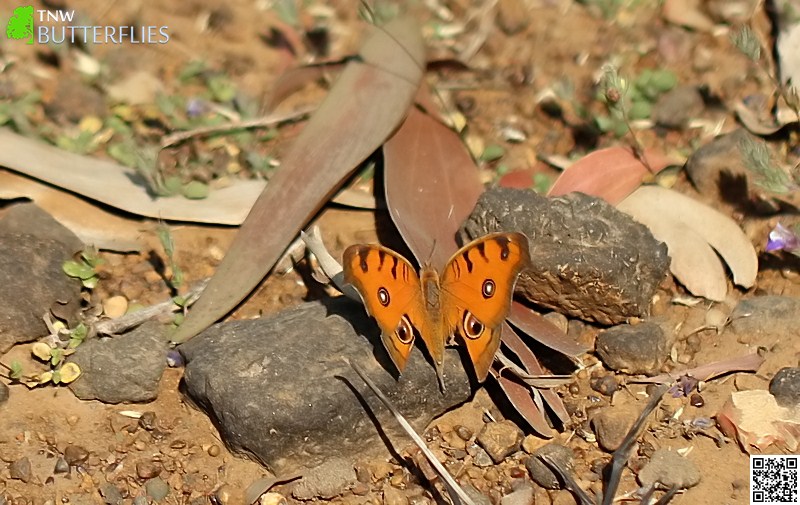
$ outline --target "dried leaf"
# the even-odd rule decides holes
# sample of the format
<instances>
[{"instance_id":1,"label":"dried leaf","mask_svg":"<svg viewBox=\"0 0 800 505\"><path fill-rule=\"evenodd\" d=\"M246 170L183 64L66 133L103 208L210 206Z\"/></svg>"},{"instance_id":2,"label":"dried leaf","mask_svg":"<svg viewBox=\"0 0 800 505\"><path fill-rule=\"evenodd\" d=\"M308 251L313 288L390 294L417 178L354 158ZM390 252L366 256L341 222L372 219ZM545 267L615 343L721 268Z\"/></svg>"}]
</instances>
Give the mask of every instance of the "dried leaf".
<instances>
[{"instance_id":1,"label":"dried leaf","mask_svg":"<svg viewBox=\"0 0 800 505\"><path fill-rule=\"evenodd\" d=\"M676 162L654 151L647 151L645 155L646 165L629 148L619 147L611 147L592 152L573 164L563 172L550 189L548 196L561 196L571 192L580 192L601 198L615 205L624 199L643 183L661 170Z\"/></svg>"},{"instance_id":2,"label":"dried leaf","mask_svg":"<svg viewBox=\"0 0 800 505\"><path fill-rule=\"evenodd\" d=\"M512 324L539 342L569 357L574 358L588 351L586 347L580 345L563 333L553 324L546 319L540 316L518 302L513 302L509 318Z\"/></svg>"},{"instance_id":3,"label":"dried leaf","mask_svg":"<svg viewBox=\"0 0 800 505\"><path fill-rule=\"evenodd\" d=\"M752 245L736 223L728 217L701 203L679 193L655 186L643 186L638 189L616 207L620 210L627 213L650 229L655 238L667 243L671 260L670 271L692 294L720 302L726 297L727 281L724 269L714 250L721 256L731 270L735 284L747 288L753 287L758 269L757 255Z\"/></svg>"},{"instance_id":4,"label":"dried leaf","mask_svg":"<svg viewBox=\"0 0 800 505\"><path fill-rule=\"evenodd\" d=\"M750 453L753 448L763 451L773 444L785 447L790 452L796 451L800 445L800 407L788 408L778 405L774 396L767 390L749 390L745 391L734 392L716 416L717 422L723 433L732 438L736 439L743 450Z\"/></svg>"},{"instance_id":5,"label":"dried leaf","mask_svg":"<svg viewBox=\"0 0 800 505\"><path fill-rule=\"evenodd\" d=\"M779 107L775 113L775 116L768 119L763 119L762 116L742 102L735 104L734 110L738 118L748 131L757 135L766 136L774 134L787 125L798 122L798 117L796 113L788 107L784 105Z\"/></svg>"},{"instance_id":6,"label":"dried leaf","mask_svg":"<svg viewBox=\"0 0 800 505\"><path fill-rule=\"evenodd\" d=\"M532 429L542 436L548 438L552 438L554 434L553 430L546 420L546 414L534 400L531 394L537 394L538 391L518 382L517 380L503 376L495 377L494 373L490 374L497 379L498 383L508 399L514 407L530 425Z\"/></svg>"},{"instance_id":7,"label":"dried leaf","mask_svg":"<svg viewBox=\"0 0 800 505\"><path fill-rule=\"evenodd\" d=\"M173 337L175 342L181 342L195 335L235 307L266 275L295 236L357 165L378 148L394 130L407 112L421 79L424 66L424 49L418 28L409 18L395 20L373 34L362 47L360 60L350 61L328 96L313 116L284 159L280 168L256 202L224 259L194 308Z\"/></svg>"}]
</instances>

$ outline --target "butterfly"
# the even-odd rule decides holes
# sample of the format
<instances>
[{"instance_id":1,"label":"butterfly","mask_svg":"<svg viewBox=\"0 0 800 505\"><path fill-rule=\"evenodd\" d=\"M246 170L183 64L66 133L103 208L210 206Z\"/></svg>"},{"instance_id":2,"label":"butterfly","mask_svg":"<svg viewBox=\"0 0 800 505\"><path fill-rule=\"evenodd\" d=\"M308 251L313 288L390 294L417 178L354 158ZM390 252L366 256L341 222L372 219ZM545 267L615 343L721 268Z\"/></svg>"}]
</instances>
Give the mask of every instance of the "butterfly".
<instances>
[{"instance_id":1,"label":"butterfly","mask_svg":"<svg viewBox=\"0 0 800 505\"><path fill-rule=\"evenodd\" d=\"M399 372L403 371L417 335L421 337L434 364L439 381L443 386L442 367L445 345L457 334L464 343L478 379L481 383L486 378L501 340L502 325L510 309L516 278L530 260L527 237L520 233L493 233L472 241L457 251L448 261L441 275L431 265L424 265L418 275L410 262L390 249L377 245L352 245L345 250L343 259L344 281L358 291L368 312L376 321L382 332L382 341Z\"/></svg>"}]
</instances>

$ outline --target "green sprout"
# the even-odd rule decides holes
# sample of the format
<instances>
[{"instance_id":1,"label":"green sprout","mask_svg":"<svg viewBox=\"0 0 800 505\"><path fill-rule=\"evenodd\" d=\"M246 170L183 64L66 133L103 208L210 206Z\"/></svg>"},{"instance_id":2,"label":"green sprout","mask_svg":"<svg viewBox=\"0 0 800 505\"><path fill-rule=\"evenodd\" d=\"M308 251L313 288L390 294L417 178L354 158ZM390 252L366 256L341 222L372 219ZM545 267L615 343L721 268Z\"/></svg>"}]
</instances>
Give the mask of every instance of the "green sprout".
<instances>
[{"instance_id":1,"label":"green sprout","mask_svg":"<svg viewBox=\"0 0 800 505\"><path fill-rule=\"evenodd\" d=\"M70 337L67 348L72 349L77 348L85 339L88 334L88 329L86 325L81 322L73 329L69 331Z\"/></svg>"},{"instance_id":2,"label":"green sprout","mask_svg":"<svg viewBox=\"0 0 800 505\"><path fill-rule=\"evenodd\" d=\"M96 268L102 261L97 251L92 248L86 248L80 255L80 260L67 260L62 265L62 269L67 276L80 279L83 286L88 289L93 289L97 285L99 278Z\"/></svg>"},{"instance_id":3,"label":"green sprout","mask_svg":"<svg viewBox=\"0 0 800 505\"><path fill-rule=\"evenodd\" d=\"M796 185L791 179L789 175L779 167L772 163L771 157L766 145L763 141L759 141L749 137L744 137L740 142L738 147L742 156L745 167L756 176L755 183L759 186L768 191L779 194L784 194L792 190L796 189Z\"/></svg>"},{"instance_id":4,"label":"green sprout","mask_svg":"<svg viewBox=\"0 0 800 505\"><path fill-rule=\"evenodd\" d=\"M167 280L173 290L177 290L183 283L184 279L184 275L181 269L175 259L175 247L173 238L170 231L169 227L160 222L156 229L159 240L163 248L168 261L168 265L172 273L171 277Z\"/></svg>"}]
</instances>

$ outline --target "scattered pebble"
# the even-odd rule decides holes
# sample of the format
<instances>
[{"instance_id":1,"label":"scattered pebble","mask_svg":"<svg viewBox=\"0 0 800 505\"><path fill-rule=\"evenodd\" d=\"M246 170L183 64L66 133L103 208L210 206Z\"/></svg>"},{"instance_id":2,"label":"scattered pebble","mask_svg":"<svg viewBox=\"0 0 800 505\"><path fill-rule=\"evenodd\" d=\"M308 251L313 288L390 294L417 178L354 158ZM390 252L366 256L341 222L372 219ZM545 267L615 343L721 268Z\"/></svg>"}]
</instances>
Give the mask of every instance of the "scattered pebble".
<instances>
[{"instance_id":1,"label":"scattered pebble","mask_svg":"<svg viewBox=\"0 0 800 505\"><path fill-rule=\"evenodd\" d=\"M408 505L408 498L404 492L396 488L391 486L386 486L383 491L383 505Z\"/></svg>"},{"instance_id":2,"label":"scattered pebble","mask_svg":"<svg viewBox=\"0 0 800 505\"><path fill-rule=\"evenodd\" d=\"M617 406L613 407L605 407L598 410L592 418L591 423L593 429L598 443L602 448L610 452L615 451L621 444L634 422L638 413L629 408Z\"/></svg>"},{"instance_id":3,"label":"scattered pebble","mask_svg":"<svg viewBox=\"0 0 800 505\"><path fill-rule=\"evenodd\" d=\"M545 445L535 450L525 464L534 482L547 489L560 489L562 485L560 478L538 456L545 455L559 462L562 467L567 468L572 468L574 459L574 453L572 449L558 443L553 442Z\"/></svg>"},{"instance_id":4,"label":"scattered pebble","mask_svg":"<svg viewBox=\"0 0 800 505\"><path fill-rule=\"evenodd\" d=\"M170 487L166 482L159 477L154 477L147 481L145 485L146 494L154 500L159 501L167 497L170 492Z\"/></svg>"},{"instance_id":5,"label":"scattered pebble","mask_svg":"<svg viewBox=\"0 0 800 505\"><path fill-rule=\"evenodd\" d=\"M653 109L652 116L653 120L660 126L672 129L682 129L686 127L690 120L698 117L702 114L704 107L704 101L698 89L694 86L683 86L674 89L666 93L659 98Z\"/></svg>"},{"instance_id":6,"label":"scattered pebble","mask_svg":"<svg viewBox=\"0 0 800 505\"><path fill-rule=\"evenodd\" d=\"M147 431L152 431L156 426L156 413L152 411L147 411L142 413L138 423L141 428Z\"/></svg>"},{"instance_id":7,"label":"scattered pebble","mask_svg":"<svg viewBox=\"0 0 800 505\"><path fill-rule=\"evenodd\" d=\"M519 427L512 421L508 420L486 424L477 436L477 442L488 454L495 463L499 463L510 454L519 449L523 434Z\"/></svg>"},{"instance_id":8,"label":"scattered pebble","mask_svg":"<svg viewBox=\"0 0 800 505\"><path fill-rule=\"evenodd\" d=\"M659 324L645 322L634 326L630 325L619 325L611 328L599 334L596 341L596 350L603 362L611 369L631 374L643 374L652 376L658 374L669 353L668 337Z\"/></svg>"},{"instance_id":9,"label":"scattered pebble","mask_svg":"<svg viewBox=\"0 0 800 505\"><path fill-rule=\"evenodd\" d=\"M466 494L471 498L475 505L492 505L492 501L485 495L483 494L471 484L466 484L461 486Z\"/></svg>"},{"instance_id":10,"label":"scattered pebble","mask_svg":"<svg viewBox=\"0 0 800 505\"><path fill-rule=\"evenodd\" d=\"M213 444L208 448L207 452L210 456L215 457L219 456L221 449L218 444Z\"/></svg>"},{"instance_id":11,"label":"scattered pebble","mask_svg":"<svg viewBox=\"0 0 800 505\"><path fill-rule=\"evenodd\" d=\"M303 478L294 485L291 495L300 500L311 500L317 498L330 499L342 494L353 484L357 481L356 474L352 464L346 460L334 458L304 474Z\"/></svg>"},{"instance_id":12,"label":"scattered pebble","mask_svg":"<svg viewBox=\"0 0 800 505\"><path fill-rule=\"evenodd\" d=\"M26 456L13 462L9 467L9 472L12 479L20 480L25 483L29 483L32 478L32 470L30 461Z\"/></svg>"},{"instance_id":13,"label":"scattered pebble","mask_svg":"<svg viewBox=\"0 0 800 505\"><path fill-rule=\"evenodd\" d=\"M53 472L55 474L63 474L68 473L70 469L70 465L64 457L59 457L56 461Z\"/></svg>"},{"instance_id":14,"label":"scattered pebble","mask_svg":"<svg viewBox=\"0 0 800 505\"><path fill-rule=\"evenodd\" d=\"M770 382L769 389L770 393L775 397L777 403L784 407L790 408L800 405L800 368L796 367L785 367L778 371Z\"/></svg>"},{"instance_id":15,"label":"scattered pebble","mask_svg":"<svg viewBox=\"0 0 800 505\"><path fill-rule=\"evenodd\" d=\"M534 502L534 490L532 486L528 485L518 487L518 489L502 497L500 505L532 505Z\"/></svg>"},{"instance_id":16,"label":"scattered pebble","mask_svg":"<svg viewBox=\"0 0 800 505\"><path fill-rule=\"evenodd\" d=\"M138 477L142 479L151 479L157 476L161 473L161 466L158 464L151 461L141 461L136 464L136 472Z\"/></svg>"},{"instance_id":17,"label":"scattered pebble","mask_svg":"<svg viewBox=\"0 0 800 505\"><path fill-rule=\"evenodd\" d=\"M648 487L657 483L669 488L675 486L681 489L691 488L699 483L701 476L699 471L695 464L690 460L679 455L677 452L666 449L659 449L654 453L649 462L638 474L638 478L643 487Z\"/></svg>"},{"instance_id":18,"label":"scattered pebble","mask_svg":"<svg viewBox=\"0 0 800 505\"><path fill-rule=\"evenodd\" d=\"M64 458L69 466L76 466L86 461L90 453L84 448L80 446L72 445L68 445L64 451Z\"/></svg>"},{"instance_id":19,"label":"scattered pebble","mask_svg":"<svg viewBox=\"0 0 800 505\"><path fill-rule=\"evenodd\" d=\"M619 390L619 384L615 376L611 374L593 377L590 382L591 388L601 394L607 396L613 396L614 393Z\"/></svg>"},{"instance_id":20,"label":"scattered pebble","mask_svg":"<svg viewBox=\"0 0 800 505\"><path fill-rule=\"evenodd\" d=\"M10 393L8 386L4 383L0 382L0 405L1 405L7 401L9 397L9 393Z\"/></svg>"},{"instance_id":21,"label":"scattered pebble","mask_svg":"<svg viewBox=\"0 0 800 505\"><path fill-rule=\"evenodd\" d=\"M106 299L103 303L103 311L106 316L113 319L123 316L127 312L128 306L128 301L123 295L117 295Z\"/></svg>"},{"instance_id":22,"label":"scattered pebble","mask_svg":"<svg viewBox=\"0 0 800 505\"><path fill-rule=\"evenodd\" d=\"M103 498L105 504L110 505L117 505L123 502L123 497L118 488L114 485L110 483L105 483L100 486L99 491Z\"/></svg>"}]
</instances>

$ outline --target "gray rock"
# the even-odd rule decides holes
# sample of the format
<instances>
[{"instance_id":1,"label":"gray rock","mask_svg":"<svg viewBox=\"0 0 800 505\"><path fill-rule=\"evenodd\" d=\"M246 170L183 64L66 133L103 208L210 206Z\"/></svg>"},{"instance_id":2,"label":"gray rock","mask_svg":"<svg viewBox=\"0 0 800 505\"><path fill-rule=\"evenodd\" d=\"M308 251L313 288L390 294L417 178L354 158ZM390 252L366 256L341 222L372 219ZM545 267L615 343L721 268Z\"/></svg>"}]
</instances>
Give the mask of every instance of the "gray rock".
<instances>
[{"instance_id":1,"label":"gray rock","mask_svg":"<svg viewBox=\"0 0 800 505\"><path fill-rule=\"evenodd\" d=\"M317 466L335 456L346 458L364 455L372 451L386 456L386 439L399 448L409 442L396 422L343 358L358 364L387 395L397 408L417 430L421 431L434 417L466 400L470 394L469 378L456 350L447 349L444 364L447 392L439 393L434 368L415 347L403 375L399 380L380 339L377 325L367 317L363 307L349 300L341 298L306 304L263 319L229 322L215 325L179 347L187 362L183 387L188 396L214 419L224 440L233 451L249 454L278 474L306 467Z\"/></svg>"},{"instance_id":2,"label":"gray rock","mask_svg":"<svg viewBox=\"0 0 800 505\"><path fill-rule=\"evenodd\" d=\"M304 501L316 499L330 499L341 495L356 482L357 478L355 470L351 462L337 457L326 462L307 473L293 486L292 495L296 498Z\"/></svg>"},{"instance_id":3,"label":"gray rock","mask_svg":"<svg viewBox=\"0 0 800 505\"><path fill-rule=\"evenodd\" d=\"M701 94L695 86L683 86L674 89L666 93L660 97L655 105L651 116L655 123L663 127L673 129L681 129L685 128L690 120L696 118L703 112L704 106L704 102Z\"/></svg>"},{"instance_id":4,"label":"gray rock","mask_svg":"<svg viewBox=\"0 0 800 505\"><path fill-rule=\"evenodd\" d=\"M639 483L644 487L649 487L657 483L669 488L674 486L680 489L686 489L697 485L700 481L701 475L696 465L691 461L668 449L658 449L652 456L650 460L638 474Z\"/></svg>"},{"instance_id":5,"label":"gray rock","mask_svg":"<svg viewBox=\"0 0 800 505\"><path fill-rule=\"evenodd\" d=\"M531 485L527 484L504 496L501 499L500 505L533 505L534 501L534 490Z\"/></svg>"},{"instance_id":6,"label":"gray rock","mask_svg":"<svg viewBox=\"0 0 800 505\"><path fill-rule=\"evenodd\" d=\"M108 505L119 505L124 499L118 488L113 484L109 483L105 483L100 486L99 491L103 498L104 502Z\"/></svg>"},{"instance_id":7,"label":"gray rock","mask_svg":"<svg viewBox=\"0 0 800 505\"><path fill-rule=\"evenodd\" d=\"M574 453L572 449L558 443L549 443L539 448L527 459L525 464L527 469L531 476L532 480L544 488L549 489L559 489L563 486L560 476L553 472L550 468L539 456L545 455L558 462L562 468L569 469L573 469Z\"/></svg>"},{"instance_id":8,"label":"gray rock","mask_svg":"<svg viewBox=\"0 0 800 505\"><path fill-rule=\"evenodd\" d=\"M769 389L770 393L775 397L777 403L784 407L790 408L800 406L800 368L796 367L785 367L778 371L770 382Z\"/></svg>"},{"instance_id":9,"label":"gray rock","mask_svg":"<svg viewBox=\"0 0 800 505\"><path fill-rule=\"evenodd\" d=\"M500 463L509 455L519 449L523 437L523 433L515 423L509 420L501 420L503 421L489 423L484 426L477 436L476 441L489 455L495 463Z\"/></svg>"},{"instance_id":10,"label":"gray rock","mask_svg":"<svg viewBox=\"0 0 800 505\"><path fill-rule=\"evenodd\" d=\"M617 406L613 407L605 407L600 409L591 417L591 425L594 431L598 444L607 451L612 452L619 448L632 426L639 413L635 410L627 406Z\"/></svg>"},{"instance_id":11,"label":"gray rock","mask_svg":"<svg viewBox=\"0 0 800 505\"><path fill-rule=\"evenodd\" d=\"M716 137L709 143L694 151L685 164L685 169L689 178L695 187L701 194L711 197L719 197L731 202L746 202L749 197L749 172L745 167L740 147L741 142L747 137L754 142L764 142L741 128L727 134Z\"/></svg>"},{"instance_id":12,"label":"gray rock","mask_svg":"<svg viewBox=\"0 0 800 505\"><path fill-rule=\"evenodd\" d=\"M22 457L9 465L9 474L12 479L20 480L25 483L29 483L33 477L31 461L26 457Z\"/></svg>"},{"instance_id":13,"label":"gray rock","mask_svg":"<svg viewBox=\"0 0 800 505\"><path fill-rule=\"evenodd\" d=\"M48 333L42 317L49 311L73 323L80 305L80 282L65 275L62 269L62 263L83 247L77 237L32 203L13 207L0 222L0 314L0 354L6 353L14 344L32 341Z\"/></svg>"},{"instance_id":14,"label":"gray rock","mask_svg":"<svg viewBox=\"0 0 800 505\"><path fill-rule=\"evenodd\" d=\"M614 370L632 374L645 374L650 376L658 374L669 353L670 340L661 326L651 322L647 322L634 325L619 325L600 333L597 337L594 348L606 366Z\"/></svg>"},{"instance_id":15,"label":"gray rock","mask_svg":"<svg viewBox=\"0 0 800 505\"><path fill-rule=\"evenodd\" d=\"M151 401L157 397L158 384L166 365L167 342L165 326L155 322L148 322L125 334L102 340L98 339L87 341L77 348L70 361L75 362L82 370L81 376L69 386L75 395L82 400L97 400L108 403L139 402Z\"/></svg>"},{"instance_id":16,"label":"gray rock","mask_svg":"<svg viewBox=\"0 0 800 505\"><path fill-rule=\"evenodd\" d=\"M781 296L760 296L740 301L730 316L731 321L726 331L732 333L739 342L754 345L764 345L772 348L775 342L783 341L792 342L797 336L796 322L800 314L800 298Z\"/></svg>"},{"instance_id":17,"label":"gray rock","mask_svg":"<svg viewBox=\"0 0 800 505\"><path fill-rule=\"evenodd\" d=\"M493 188L483 194L460 232L463 242L496 231L521 231L529 238L532 263L521 275L517 283L517 293L533 303L556 310L566 315L604 324L618 324L633 316L641 317L648 313L651 299L667 271L669 264L666 245L655 240L647 228L600 199L577 193L555 198L545 198L530 190Z\"/></svg>"},{"instance_id":18,"label":"gray rock","mask_svg":"<svg viewBox=\"0 0 800 505\"><path fill-rule=\"evenodd\" d=\"M0 381L0 406L1 406L6 402L8 401L10 395L10 391L8 386L4 383Z\"/></svg>"},{"instance_id":19,"label":"gray rock","mask_svg":"<svg viewBox=\"0 0 800 505\"><path fill-rule=\"evenodd\" d=\"M146 494L156 502L163 500L170 494L170 486L164 480L159 477L155 477L146 481L144 488L145 487Z\"/></svg>"},{"instance_id":20,"label":"gray rock","mask_svg":"<svg viewBox=\"0 0 800 505\"><path fill-rule=\"evenodd\" d=\"M462 487L466 494L471 498L475 505L493 505L490 499L471 484L467 483L468 484L462 484Z\"/></svg>"}]
</instances>

